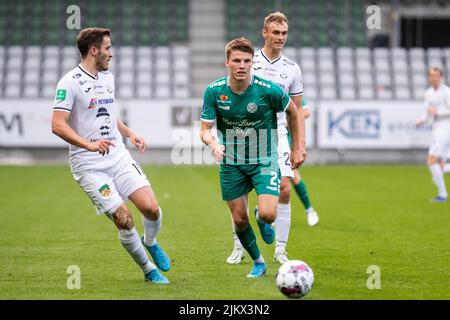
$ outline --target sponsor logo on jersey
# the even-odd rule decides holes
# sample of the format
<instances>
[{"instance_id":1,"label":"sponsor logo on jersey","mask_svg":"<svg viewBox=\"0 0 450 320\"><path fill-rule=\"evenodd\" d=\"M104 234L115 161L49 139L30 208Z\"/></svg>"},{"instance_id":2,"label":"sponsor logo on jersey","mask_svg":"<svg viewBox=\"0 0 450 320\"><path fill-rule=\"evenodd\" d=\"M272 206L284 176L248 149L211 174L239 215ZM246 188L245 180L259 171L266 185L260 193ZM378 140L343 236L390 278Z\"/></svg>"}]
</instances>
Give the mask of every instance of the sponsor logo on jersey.
<instances>
[{"instance_id":1,"label":"sponsor logo on jersey","mask_svg":"<svg viewBox=\"0 0 450 320\"><path fill-rule=\"evenodd\" d=\"M104 87L100 85L100 86L95 85L94 87L94 91L98 94L102 94L106 91L103 90L99 90L103 88Z\"/></svg>"},{"instance_id":2,"label":"sponsor logo on jersey","mask_svg":"<svg viewBox=\"0 0 450 320\"><path fill-rule=\"evenodd\" d=\"M282 79L286 79L287 77L287 75L285 71L283 71L280 75L280 76Z\"/></svg>"},{"instance_id":3,"label":"sponsor logo on jersey","mask_svg":"<svg viewBox=\"0 0 450 320\"><path fill-rule=\"evenodd\" d=\"M223 106L219 104L218 107L221 109L226 110L230 110L230 106L229 105L227 106Z\"/></svg>"},{"instance_id":4,"label":"sponsor logo on jersey","mask_svg":"<svg viewBox=\"0 0 450 320\"><path fill-rule=\"evenodd\" d=\"M96 98L91 98L88 109L95 109L97 104L97 102Z\"/></svg>"},{"instance_id":5,"label":"sponsor logo on jersey","mask_svg":"<svg viewBox=\"0 0 450 320\"><path fill-rule=\"evenodd\" d=\"M66 96L66 90L64 89L58 89L56 93L56 98L54 98L58 101L64 101Z\"/></svg>"},{"instance_id":6,"label":"sponsor logo on jersey","mask_svg":"<svg viewBox=\"0 0 450 320\"><path fill-rule=\"evenodd\" d=\"M258 107L255 103L252 102L248 104L247 107L247 111L250 113L255 113L257 111Z\"/></svg>"},{"instance_id":7,"label":"sponsor logo on jersey","mask_svg":"<svg viewBox=\"0 0 450 320\"><path fill-rule=\"evenodd\" d=\"M98 117L96 118L100 117L104 116L109 117L110 115L107 110L107 109L102 107L100 108L99 109L96 117Z\"/></svg>"},{"instance_id":8,"label":"sponsor logo on jersey","mask_svg":"<svg viewBox=\"0 0 450 320\"><path fill-rule=\"evenodd\" d=\"M105 184L101 187L100 187L98 191L102 194L103 197L109 197L110 193L111 195L111 190L108 184Z\"/></svg>"},{"instance_id":9,"label":"sponsor logo on jersey","mask_svg":"<svg viewBox=\"0 0 450 320\"><path fill-rule=\"evenodd\" d=\"M114 103L114 99L113 98L110 98L106 99L102 99L98 100L97 104L102 105L106 104L110 104Z\"/></svg>"},{"instance_id":10,"label":"sponsor logo on jersey","mask_svg":"<svg viewBox=\"0 0 450 320\"><path fill-rule=\"evenodd\" d=\"M220 97L221 100L224 101L228 100L228 97L227 96L222 94Z\"/></svg>"},{"instance_id":11,"label":"sponsor logo on jersey","mask_svg":"<svg viewBox=\"0 0 450 320\"><path fill-rule=\"evenodd\" d=\"M72 78L77 79L81 77L81 75L82 74L78 73L72 76L74 77Z\"/></svg>"}]
</instances>

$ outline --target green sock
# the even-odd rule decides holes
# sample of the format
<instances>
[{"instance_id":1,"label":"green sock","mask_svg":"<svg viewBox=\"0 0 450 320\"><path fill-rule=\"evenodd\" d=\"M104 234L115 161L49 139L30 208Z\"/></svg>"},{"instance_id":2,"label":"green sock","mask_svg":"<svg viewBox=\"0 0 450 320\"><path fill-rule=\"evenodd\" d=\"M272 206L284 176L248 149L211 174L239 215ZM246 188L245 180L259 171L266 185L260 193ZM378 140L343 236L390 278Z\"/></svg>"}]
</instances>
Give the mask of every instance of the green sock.
<instances>
[{"instance_id":1,"label":"green sock","mask_svg":"<svg viewBox=\"0 0 450 320\"><path fill-rule=\"evenodd\" d=\"M255 260L259 258L261 254L256 242L256 237L252 228L250 224L249 224L246 230L242 231L237 231L236 229L236 234L238 237L242 245L250 255L251 256L253 260Z\"/></svg>"},{"instance_id":2,"label":"green sock","mask_svg":"<svg viewBox=\"0 0 450 320\"><path fill-rule=\"evenodd\" d=\"M311 207L311 205L309 197L308 192L306 185L302 179L297 185L294 185L294 188L297 194L304 206L307 211Z\"/></svg>"}]
</instances>

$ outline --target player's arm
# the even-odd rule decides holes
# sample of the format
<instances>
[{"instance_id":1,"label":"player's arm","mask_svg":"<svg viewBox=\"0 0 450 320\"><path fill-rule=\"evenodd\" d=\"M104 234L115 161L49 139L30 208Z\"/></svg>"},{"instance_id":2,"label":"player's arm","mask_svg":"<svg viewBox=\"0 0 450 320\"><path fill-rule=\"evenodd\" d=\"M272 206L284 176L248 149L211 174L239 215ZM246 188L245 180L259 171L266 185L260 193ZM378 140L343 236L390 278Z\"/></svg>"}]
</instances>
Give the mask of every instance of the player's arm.
<instances>
[{"instance_id":1,"label":"player's arm","mask_svg":"<svg viewBox=\"0 0 450 320\"><path fill-rule=\"evenodd\" d=\"M300 145L301 147L305 148L305 130L304 123L305 115L303 111L302 104L302 98L301 94L296 96L291 96L291 101L296 105L298 114L299 125Z\"/></svg>"},{"instance_id":2,"label":"player's arm","mask_svg":"<svg viewBox=\"0 0 450 320\"><path fill-rule=\"evenodd\" d=\"M64 111L54 110L52 114L52 118L51 122L52 132L67 142L71 144L88 150L94 152L98 152L104 155L109 153L109 146L115 146L110 141L106 140L100 140L95 142L91 142L85 138L79 135L70 127L69 122L70 113Z\"/></svg>"},{"instance_id":3,"label":"player's arm","mask_svg":"<svg viewBox=\"0 0 450 320\"><path fill-rule=\"evenodd\" d=\"M287 121L288 127L291 133L292 140L291 145L291 163L293 168L295 169L301 166L304 161L306 156L306 152L304 146L304 136L302 141L300 141L300 132L304 132L304 120L303 115L300 111L299 113L297 107L291 99L288 106L285 111L287 116Z\"/></svg>"},{"instance_id":4,"label":"player's arm","mask_svg":"<svg viewBox=\"0 0 450 320\"><path fill-rule=\"evenodd\" d=\"M213 151L216 161L220 161L223 159L224 155L225 146L222 145L217 142L211 131L213 124L213 122L209 122L201 121L200 137L201 141L209 147Z\"/></svg>"},{"instance_id":5,"label":"player's arm","mask_svg":"<svg viewBox=\"0 0 450 320\"><path fill-rule=\"evenodd\" d=\"M129 138L131 143L138 149L140 153L144 152L146 148L145 140L144 138L139 136L135 133L121 121L117 119L117 126L119 131L123 137L128 138Z\"/></svg>"},{"instance_id":6,"label":"player's arm","mask_svg":"<svg viewBox=\"0 0 450 320\"><path fill-rule=\"evenodd\" d=\"M210 87L205 90L203 100L203 104L201 114L201 120L200 137L201 141L209 147L213 151L216 161L220 162L224 156L225 146L220 144L215 138L212 133L213 124L217 116L215 105L215 94Z\"/></svg>"}]
</instances>

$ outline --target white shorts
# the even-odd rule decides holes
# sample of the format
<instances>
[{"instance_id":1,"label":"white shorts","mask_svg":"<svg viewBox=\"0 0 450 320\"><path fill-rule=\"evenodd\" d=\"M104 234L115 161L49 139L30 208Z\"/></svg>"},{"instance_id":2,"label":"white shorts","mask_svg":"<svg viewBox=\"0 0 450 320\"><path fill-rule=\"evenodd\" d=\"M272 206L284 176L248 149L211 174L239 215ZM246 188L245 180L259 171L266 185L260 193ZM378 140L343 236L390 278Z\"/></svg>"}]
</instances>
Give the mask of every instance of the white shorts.
<instances>
[{"instance_id":1,"label":"white shorts","mask_svg":"<svg viewBox=\"0 0 450 320\"><path fill-rule=\"evenodd\" d=\"M294 177L294 172L291 167L290 156L291 150L289 145L287 133L285 134L279 134L278 137L278 162L282 178L283 177Z\"/></svg>"},{"instance_id":2,"label":"white shorts","mask_svg":"<svg viewBox=\"0 0 450 320\"><path fill-rule=\"evenodd\" d=\"M450 151L450 130L442 130L437 132L433 133L433 137L429 148L428 155L438 157L444 160L448 158Z\"/></svg>"},{"instance_id":3,"label":"white shorts","mask_svg":"<svg viewBox=\"0 0 450 320\"><path fill-rule=\"evenodd\" d=\"M111 166L92 169L81 175L73 176L91 200L95 208L98 216L104 213L111 214L117 210L121 204L125 202L132 193L141 188L150 185L149 181L137 162L135 161L127 151L122 158L121 158Z\"/></svg>"}]
</instances>

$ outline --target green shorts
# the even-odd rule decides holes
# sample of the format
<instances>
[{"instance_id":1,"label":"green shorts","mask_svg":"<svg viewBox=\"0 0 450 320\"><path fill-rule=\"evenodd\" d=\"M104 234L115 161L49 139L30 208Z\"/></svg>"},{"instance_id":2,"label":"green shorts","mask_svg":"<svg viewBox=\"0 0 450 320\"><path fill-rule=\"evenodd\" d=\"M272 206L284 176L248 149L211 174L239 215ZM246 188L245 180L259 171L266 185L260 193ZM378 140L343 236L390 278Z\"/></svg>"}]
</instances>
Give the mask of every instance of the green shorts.
<instances>
[{"instance_id":1,"label":"green shorts","mask_svg":"<svg viewBox=\"0 0 450 320\"><path fill-rule=\"evenodd\" d=\"M228 201L236 199L246 194L255 188L257 195L270 194L278 197L280 192L280 184L281 174L276 160L272 166L260 164L248 165L233 165L221 164L220 169L220 178L222 197L223 200Z\"/></svg>"}]
</instances>

